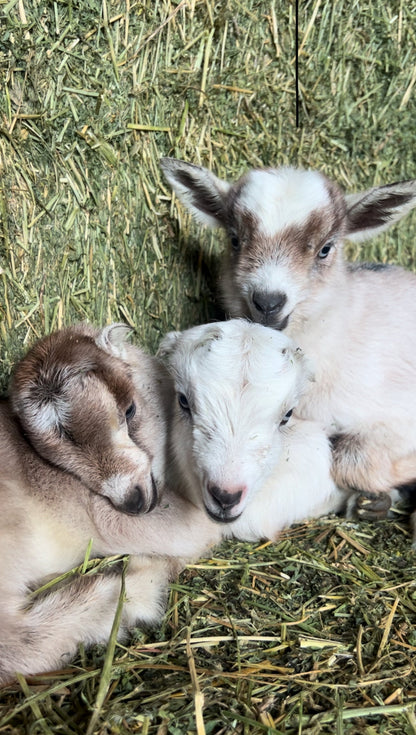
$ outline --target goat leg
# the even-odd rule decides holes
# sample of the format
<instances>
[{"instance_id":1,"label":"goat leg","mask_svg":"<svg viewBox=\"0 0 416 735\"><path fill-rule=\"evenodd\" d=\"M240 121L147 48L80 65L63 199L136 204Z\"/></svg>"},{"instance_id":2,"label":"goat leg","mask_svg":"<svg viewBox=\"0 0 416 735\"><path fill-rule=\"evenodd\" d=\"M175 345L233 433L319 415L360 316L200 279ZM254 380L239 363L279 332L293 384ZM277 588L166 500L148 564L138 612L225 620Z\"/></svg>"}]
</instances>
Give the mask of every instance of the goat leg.
<instances>
[{"instance_id":1,"label":"goat leg","mask_svg":"<svg viewBox=\"0 0 416 735\"><path fill-rule=\"evenodd\" d=\"M81 641L88 645L108 642L121 591L121 565L114 565L110 570L94 575L78 575L66 584L39 597L29 606L1 618L2 639L0 643L0 685L9 683L14 679L16 672L29 675L59 668L73 658ZM138 624L152 625L158 622L163 614L169 581L172 571L168 562L161 558L131 557L125 576L125 600L118 637L123 638L129 629Z\"/></svg>"},{"instance_id":2,"label":"goat leg","mask_svg":"<svg viewBox=\"0 0 416 735\"><path fill-rule=\"evenodd\" d=\"M416 451L398 459L392 456L389 446L381 440L376 430L372 436L367 435L340 433L331 436L333 466L332 471L333 477L337 485L351 491L351 496L348 502L347 515L351 516L355 515L364 520L378 520L388 516L392 505L402 496L410 491L414 494L416 486Z\"/></svg>"}]
</instances>

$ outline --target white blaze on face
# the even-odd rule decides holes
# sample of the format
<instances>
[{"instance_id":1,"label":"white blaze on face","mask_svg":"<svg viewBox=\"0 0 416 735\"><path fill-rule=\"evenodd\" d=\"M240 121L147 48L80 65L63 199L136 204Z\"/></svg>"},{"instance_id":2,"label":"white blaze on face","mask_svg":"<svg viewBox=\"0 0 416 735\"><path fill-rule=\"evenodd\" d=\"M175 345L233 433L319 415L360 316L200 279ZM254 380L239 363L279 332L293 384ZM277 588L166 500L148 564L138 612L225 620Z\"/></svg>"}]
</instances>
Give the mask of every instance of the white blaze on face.
<instances>
[{"instance_id":1,"label":"white blaze on face","mask_svg":"<svg viewBox=\"0 0 416 735\"><path fill-rule=\"evenodd\" d=\"M129 434L127 424L118 425L118 420L114 422L111 434L111 445L116 453L123 454L127 457L131 456L133 461L137 461L137 459L142 453L142 452L131 438Z\"/></svg>"},{"instance_id":2,"label":"white blaze on face","mask_svg":"<svg viewBox=\"0 0 416 735\"><path fill-rule=\"evenodd\" d=\"M247 176L238 199L238 207L245 211L252 212L259 221L259 227L261 234L271 237L275 236L286 228L292 226L302 226L312 212L326 206L330 203L330 197L323 176L315 171L309 171L287 168L280 169L260 170L251 171Z\"/></svg>"}]
</instances>

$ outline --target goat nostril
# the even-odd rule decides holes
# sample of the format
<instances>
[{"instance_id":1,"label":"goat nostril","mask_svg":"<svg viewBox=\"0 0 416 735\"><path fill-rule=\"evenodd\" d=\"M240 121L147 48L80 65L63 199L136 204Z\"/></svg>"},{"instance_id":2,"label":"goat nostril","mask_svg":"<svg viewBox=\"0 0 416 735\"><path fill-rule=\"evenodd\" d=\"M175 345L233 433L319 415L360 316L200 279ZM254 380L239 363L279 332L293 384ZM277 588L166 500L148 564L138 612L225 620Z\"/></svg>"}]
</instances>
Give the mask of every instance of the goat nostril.
<instances>
[{"instance_id":1,"label":"goat nostril","mask_svg":"<svg viewBox=\"0 0 416 735\"><path fill-rule=\"evenodd\" d=\"M264 314L268 314L275 313L281 310L287 301L287 296L282 292L266 292L258 291L252 293L252 301L255 308L260 312Z\"/></svg>"},{"instance_id":2,"label":"goat nostril","mask_svg":"<svg viewBox=\"0 0 416 735\"><path fill-rule=\"evenodd\" d=\"M223 510L227 510L232 508L240 502L242 495L242 490L231 493L223 490L217 486L213 485L208 486L208 490L212 497L220 506Z\"/></svg>"},{"instance_id":3,"label":"goat nostril","mask_svg":"<svg viewBox=\"0 0 416 735\"><path fill-rule=\"evenodd\" d=\"M136 515L142 513L144 508L144 495L140 485L135 485L130 494L126 499L120 508L123 512Z\"/></svg>"}]
</instances>

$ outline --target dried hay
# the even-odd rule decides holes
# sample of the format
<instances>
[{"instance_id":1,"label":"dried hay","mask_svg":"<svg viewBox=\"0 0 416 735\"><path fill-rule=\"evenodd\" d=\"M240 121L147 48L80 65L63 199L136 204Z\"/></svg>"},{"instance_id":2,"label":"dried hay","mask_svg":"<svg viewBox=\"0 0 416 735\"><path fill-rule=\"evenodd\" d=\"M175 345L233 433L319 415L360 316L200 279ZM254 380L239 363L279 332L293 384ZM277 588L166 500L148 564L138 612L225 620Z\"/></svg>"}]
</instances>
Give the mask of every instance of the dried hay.
<instances>
[{"instance_id":1,"label":"dried hay","mask_svg":"<svg viewBox=\"0 0 416 735\"><path fill-rule=\"evenodd\" d=\"M4 388L11 368L25 348L39 336L62 325L85 319L98 324L120 319L135 327L138 341L154 351L162 333L220 316L215 299L215 270L222 239L196 227L172 198L157 166L160 155L173 155L214 168L221 176L234 177L253 164L289 163L320 168L350 190L415 176L414 123L416 116L414 3L347 0L312 0L299 3L299 125L296 129L295 40L295 3L276 0L136 0L55 0L0 0L2 89L0 99L0 378ZM182 575L172 590L171 604L162 627L157 632L139 632L130 647L113 646L81 655L74 669L34 678L1 692L0 733L183 733L389 734L416 733L415 619L416 615L415 566L405 525L391 522L357 526L334 518L291 529L279 543L254 546L229 542ZM414 216L364 248L350 249L351 256L415 267L416 220Z\"/></svg>"}]
</instances>

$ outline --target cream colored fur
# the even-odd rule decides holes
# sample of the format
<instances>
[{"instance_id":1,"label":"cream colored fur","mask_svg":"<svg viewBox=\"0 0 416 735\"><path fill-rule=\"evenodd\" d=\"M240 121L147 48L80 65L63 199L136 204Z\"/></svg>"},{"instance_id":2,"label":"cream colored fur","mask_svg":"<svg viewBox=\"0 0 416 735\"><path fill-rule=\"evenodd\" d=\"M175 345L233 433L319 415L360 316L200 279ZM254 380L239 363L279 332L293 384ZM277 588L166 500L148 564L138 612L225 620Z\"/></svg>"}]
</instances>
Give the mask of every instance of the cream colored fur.
<instances>
[{"instance_id":1,"label":"cream colored fur","mask_svg":"<svg viewBox=\"0 0 416 735\"><path fill-rule=\"evenodd\" d=\"M314 367L315 377L299 403L299 414L304 418L320 421L333 442L333 474L337 484L349 490L371 494L386 493L405 486L416 493L416 414L412 407L416 396L416 275L401 268L347 263L343 255L343 240L363 241L393 225L416 205L416 181L406 181L373 188L359 194L345 195L338 186L320 173L287 168L251 170L234 183L223 182L206 169L173 159L162 159L162 168L176 193L198 220L210 226L222 226L229 235L230 245L225 255L221 283L224 306L231 316L243 316L284 331L304 350Z\"/></svg>"},{"instance_id":2,"label":"cream colored fur","mask_svg":"<svg viewBox=\"0 0 416 735\"><path fill-rule=\"evenodd\" d=\"M120 637L136 624L153 624L159 621L165 606L169 582L186 562L199 556L221 537L217 528L199 509L165 486L166 405L171 383L160 363L128 344L117 326L100 331L79 325L37 344L17 367L9 398L0 402L0 683L8 682L18 670L26 675L59 667L75 655L79 643L105 642L109 636L121 590L121 565L93 576L78 575L58 589L32 598L29 593L42 583L82 563L90 540L92 544L90 556L132 554L126 573L126 602L123 608ZM107 493L113 482L112 461L122 470L125 463L134 482L124 483L124 494ZM125 459L111 439L123 433L129 446L129 458ZM36 407L39 401L48 409L42 414L49 419L38 422ZM134 469L135 446L138 450L139 476ZM105 450L101 462L95 461L100 449ZM136 416L132 416L132 402L136 405ZM64 385L59 382L64 371Z\"/></svg>"}]
</instances>

